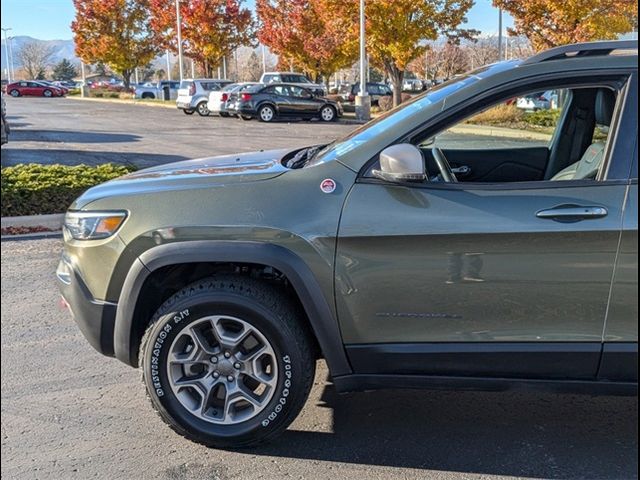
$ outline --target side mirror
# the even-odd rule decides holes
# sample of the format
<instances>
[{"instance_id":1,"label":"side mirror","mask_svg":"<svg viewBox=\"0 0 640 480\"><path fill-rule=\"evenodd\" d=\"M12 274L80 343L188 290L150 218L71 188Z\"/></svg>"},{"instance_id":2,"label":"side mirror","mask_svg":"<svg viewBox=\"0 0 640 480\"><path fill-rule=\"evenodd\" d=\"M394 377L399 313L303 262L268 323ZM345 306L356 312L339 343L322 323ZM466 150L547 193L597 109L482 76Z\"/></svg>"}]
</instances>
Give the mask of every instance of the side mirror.
<instances>
[{"instance_id":1,"label":"side mirror","mask_svg":"<svg viewBox=\"0 0 640 480\"><path fill-rule=\"evenodd\" d=\"M382 151L379 158L380 164L380 170L373 170L372 174L376 177L389 182L400 182L423 181L427 178L425 167L425 162L421 150L414 145L405 143L391 146Z\"/></svg>"}]
</instances>

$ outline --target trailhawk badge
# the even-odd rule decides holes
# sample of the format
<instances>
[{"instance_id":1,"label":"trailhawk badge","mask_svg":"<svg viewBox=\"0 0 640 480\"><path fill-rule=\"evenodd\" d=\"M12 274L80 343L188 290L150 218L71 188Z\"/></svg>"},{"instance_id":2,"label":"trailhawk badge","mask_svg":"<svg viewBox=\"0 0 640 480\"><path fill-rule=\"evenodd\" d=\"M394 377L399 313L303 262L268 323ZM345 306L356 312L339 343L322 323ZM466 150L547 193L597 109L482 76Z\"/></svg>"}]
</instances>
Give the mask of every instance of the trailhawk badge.
<instances>
[{"instance_id":1,"label":"trailhawk badge","mask_svg":"<svg viewBox=\"0 0 640 480\"><path fill-rule=\"evenodd\" d=\"M335 181L333 179L327 178L329 179L326 179L321 182L320 187L321 191L328 194L333 193L336 189L337 186Z\"/></svg>"}]
</instances>

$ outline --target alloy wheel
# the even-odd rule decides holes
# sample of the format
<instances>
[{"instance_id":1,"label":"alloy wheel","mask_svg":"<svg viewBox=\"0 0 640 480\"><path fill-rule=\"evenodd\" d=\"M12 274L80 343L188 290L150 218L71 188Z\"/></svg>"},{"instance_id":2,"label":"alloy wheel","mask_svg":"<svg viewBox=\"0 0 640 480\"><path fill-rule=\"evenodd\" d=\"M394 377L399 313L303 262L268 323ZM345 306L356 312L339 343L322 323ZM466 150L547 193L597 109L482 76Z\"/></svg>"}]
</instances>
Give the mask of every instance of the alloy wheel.
<instances>
[{"instance_id":1,"label":"alloy wheel","mask_svg":"<svg viewBox=\"0 0 640 480\"><path fill-rule=\"evenodd\" d=\"M174 394L183 407L196 417L215 424L233 425L252 419L264 409L273 396L278 380L278 369L274 350L264 335L256 328L244 320L228 316L209 316L199 320L180 333L172 342L167 363L168 378Z\"/></svg>"},{"instance_id":2,"label":"alloy wheel","mask_svg":"<svg viewBox=\"0 0 640 480\"><path fill-rule=\"evenodd\" d=\"M332 121L334 119L335 115L333 108L326 106L328 107L324 107L321 111L321 117L323 121L328 122Z\"/></svg>"},{"instance_id":3,"label":"alloy wheel","mask_svg":"<svg viewBox=\"0 0 640 480\"><path fill-rule=\"evenodd\" d=\"M274 110L270 107L268 106L264 106L260 111L260 119L265 122L269 122L273 120L275 114Z\"/></svg>"}]
</instances>

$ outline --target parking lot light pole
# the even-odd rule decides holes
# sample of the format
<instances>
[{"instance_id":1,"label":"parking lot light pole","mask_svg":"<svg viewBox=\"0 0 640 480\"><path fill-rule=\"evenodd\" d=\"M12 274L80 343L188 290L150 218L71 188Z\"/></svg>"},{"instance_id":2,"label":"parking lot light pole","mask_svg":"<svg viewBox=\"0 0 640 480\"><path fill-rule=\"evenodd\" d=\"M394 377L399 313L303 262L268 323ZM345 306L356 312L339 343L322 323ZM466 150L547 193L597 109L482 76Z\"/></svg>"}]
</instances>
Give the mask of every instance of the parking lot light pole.
<instances>
[{"instance_id":1,"label":"parking lot light pole","mask_svg":"<svg viewBox=\"0 0 640 480\"><path fill-rule=\"evenodd\" d=\"M371 112L371 100L366 88L367 82L367 66L366 43L365 27L366 23L365 12L365 0L360 0L360 91L356 98L356 119L363 121L369 121Z\"/></svg>"},{"instance_id":2,"label":"parking lot light pole","mask_svg":"<svg viewBox=\"0 0 640 480\"><path fill-rule=\"evenodd\" d=\"M5 53L6 65L7 79L8 83L11 83L11 70L9 52L7 32L13 29L11 28L2 28L3 34L4 32L5 46Z\"/></svg>"},{"instance_id":3,"label":"parking lot light pole","mask_svg":"<svg viewBox=\"0 0 640 480\"><path fill-rule=\"evenodd\" d=\"M177 33L178 53L179 69L180 79L181 83L184 78L183 56L182 45L181 25L180 8L179 6L180 0L175 0L176 10L176 23Z\"/></svg>"},{"instance_id":4,"label":"parking lot light pole","mask_svg":"<svg viewBox=\"0 0 640 480\"><path fill-rule=\"evenodd\" d=\"M15 37L14 36L10 36L9 38L8 36L9 44L9 64L11 76L11 77L15 82L15 75L14 66L13 55L12 44L13 40Z\"/></svg>"},{"instance_id":5,"label":"parking lot light pole","mask_svg":"<svg viewBox=\"0 0 640 480\"><path fill-rule=\"evenodd\" d=\"M166 51L166 55L167 73L167 80L170 81L172 80L171 75L171 71L170 54L168 48Z\"/></svg>"}]
</instances>

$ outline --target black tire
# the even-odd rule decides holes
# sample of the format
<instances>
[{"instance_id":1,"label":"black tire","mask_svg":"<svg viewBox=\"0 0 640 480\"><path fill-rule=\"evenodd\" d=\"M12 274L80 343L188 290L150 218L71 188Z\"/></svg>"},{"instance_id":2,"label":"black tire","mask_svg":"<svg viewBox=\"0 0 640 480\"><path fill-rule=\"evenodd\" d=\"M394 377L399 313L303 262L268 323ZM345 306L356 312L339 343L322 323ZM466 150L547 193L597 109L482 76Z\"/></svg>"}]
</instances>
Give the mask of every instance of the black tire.
<instances>
[{"instance_id":1,"label":"black tire","mask_svg":"<svg viewBox=\"0 0 640 480\"><path fill-rule=\"evenodd\" d=\"M248 115L239 115L239 119L240 118L244 121L250 121L254 118L252 116Z\"/></svg>"},{"instance_id":2,"label":"black tire","mask_svg":"<svg viewBox=\"0 0 640 480\"><path fill-rule=\"evenodd\" d=\"M210 115L210 112L207 105L207 104L206 100L205 102L201 102L197 105L196 110L199 115L203 117L206 117Z\"/></svg>"},{"instance_id":3,"label":"black tire","mask_svg":"<svg viewBox=\"0 0 640 480\"><path fill-rule=\"evenodd\" d=\"M183 108L183 112L187 115L192 115L194 114L194 110L184 109Z\"/></svg>"},{"instance_id":4,"label":"black tire","mask_svg":"<svg viewBox=\"0 0 640 480\"><path fill-rule=\"evenodd\" d=\"M320 120L324 122L332 122L336 120L337 118L337 112L335 108L330 105L326 105L321 108L319 115ZM330 116L329 114L330 111Z\"/></svg>"},{"instance_id":5,"label":"black tire","mask_svg":"<svg viewBox=\"0 0 640 480\"><path fill-rule=\"evenodd\" d=\"M142 100L143 99L154 99L156 98L154 94L152 93L146 92L141 95Z\"/></svg>"},{"instance_id":6,"label":"black tire","mask_svg":"<svg viewBox=\"0 0 640 480\"><path fill-rule=\"evenodd\" d=\"M226 112L220 112L220 117L225 118L226 118L230 117L230 114Z\"/></svg>"},{"instance_id":7,"label":"black tire","mask_svg":"<svg viewBox=\"0 0 640 480\"><path fill-rule=\"evenodd\" d=\"M50 90L47 89L43 91L43 96L49 98L53 96L53 92Z\"/></svg>"},{"instance_id":8,"label":"black tire","mask_svg":"<svg viewBox=\"0 0 640 480\"><path fill-rule=\"evenodd\" d=\"M258 119L262 122L269 123L276 119L277 114L275 108L270 105L264 105L259 108L258 113Z\"/></svg>"},{"instance_id":9,"label":"black tire","mask_svg":"<svg viewBox=\"0 0 640 480\"><path fill-rule=\"evenodd\" d=\"M253 446L273 438L282 432L295 419L306 402L315 375L315 362L312 343L307 332L302 326L299 311L285 295L273 286L251 278L228 275L201 280L184 288L166 301L155 314L142 340L140 350L140 361L143 382L153 407L164 421L176 432L193 441L210 447L225 448L237 448ZM279 374L273 395L264 409L248 420L238 423L226 425L207 421L192 414L182 405L174 393L170 384L166 366L167 357L173 341L186 327L209 315L227 315L242 318L267 338L273 348Z\"/></svg>"},{"instance_id":10,"label":"black tire","mask_svg":"<svg viewBox=\"0 0 640 480\"><path fill-rule=\"evenodd\" d=\"M9 93L12 97L17 98L17 97L21 96L20 91L16 89L12 89Z\"/></svg>"}]
</instances>

